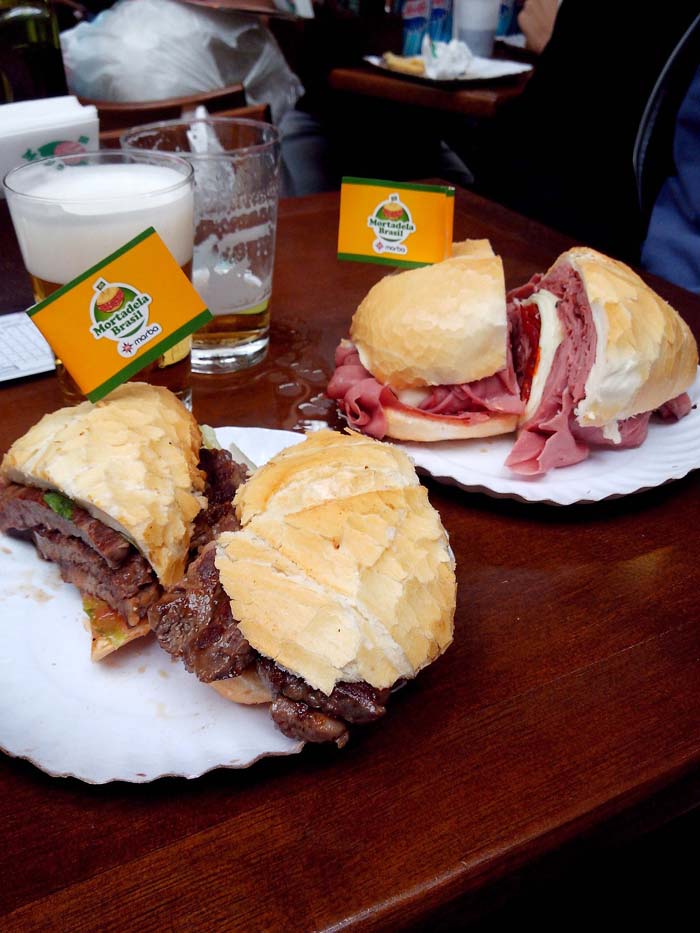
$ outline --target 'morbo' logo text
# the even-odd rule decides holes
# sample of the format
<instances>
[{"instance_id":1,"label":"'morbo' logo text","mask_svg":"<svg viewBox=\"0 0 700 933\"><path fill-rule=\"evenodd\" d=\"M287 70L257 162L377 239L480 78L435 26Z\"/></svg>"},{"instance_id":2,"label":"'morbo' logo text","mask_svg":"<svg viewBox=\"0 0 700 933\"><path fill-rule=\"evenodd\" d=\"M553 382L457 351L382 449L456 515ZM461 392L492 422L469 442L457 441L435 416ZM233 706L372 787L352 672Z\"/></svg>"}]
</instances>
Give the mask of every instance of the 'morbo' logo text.
<instances>
[{"instance_id":1,"label":"'morbo' logo text","mask_svg":"<svg viewBox=\"0 0 700 933\"><path fill-rule=\"evenodd\" d=\"M149 311L152 300L151 296L130 285L122 283L109 283L100 278L93 284L94 296L90 304L91 334L96 339L107 338L116 342L119 355L124 358L133 357L143 346L162 333L162 327L153 321L149 326Z\"/></svg>"},{"instance_id":2,"label":"'morbo' logo text","mask_svg":"<svg viewBox=\"0 0 700 933\"><path fill-rule=\"evenodd\" d=\"M368 225L374 232L376 237L373 243L373 248L376 253L389 253L399 255L405 255L409 249L403 244L408 236L416 230L409 209L399 198L398 193L392 193L387 200L379 204L373 213L368 219Z\"/></svg>"}]
</instances>

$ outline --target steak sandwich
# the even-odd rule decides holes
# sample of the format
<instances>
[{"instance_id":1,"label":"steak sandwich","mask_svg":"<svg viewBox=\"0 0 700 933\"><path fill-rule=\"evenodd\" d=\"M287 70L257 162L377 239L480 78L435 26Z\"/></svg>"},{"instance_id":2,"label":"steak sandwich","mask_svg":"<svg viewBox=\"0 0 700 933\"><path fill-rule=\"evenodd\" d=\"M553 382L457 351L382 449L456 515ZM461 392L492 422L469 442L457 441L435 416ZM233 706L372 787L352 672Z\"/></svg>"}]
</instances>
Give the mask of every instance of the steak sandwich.
<instances>
[{"instance_id":1,"label":"steak sandwich","mask_svg":"<svg viewBox=\"0 0 700 933\"><path fill-rule=\"evenodd\" d=\"M238 527L230 502L244 474L227 452L203 448L200 428L185 407L167 389L128 382L94 405L88 402L47 414L10 448L0 464L0 530L20 534L33 540L40 557L56 563L63 579L79 588L92 638L92 657L96 660L149 631L147 609L182 577L191 558L222 528Z\"/></svg>"},{"instance_id":2,"label":"steak sandwich","mask_svg":"<svg viewBox=\"0 0 700 933\"><path fill-rule=\"evenodd\" d=\"M343 340L336 351L336 368L326 393L337 402L352 428L379 439L385 436L401 440L430 441L481 437L514 431L523 408L511 354L503 265L486 241L466 241L453 247L453 257L442 262L384 277L371 290L355 312L350 329L350 340Z\"/></svg>"},{"instance_id":3,"label":"steak sandwich","mask_svg":"<svg viewBox=\"0 0 700 933\"><path fill-rule=\"evenodd\" d=\"M271 703L271 716L285 735L313 742L334 741L340 748L347 741L349 724L369 722L383 715L391 690L411 678L443 652L452 641L456 591L454 559L438 514L432 507L409 459L402 451L358 434L346 435L324 430L281 452L238 489L234 503L241 530L221 533L190 566L186 577L149 610L149 619L162 647L205 682L230 699L243 703Z\"/></svg>"},{"instance_id":4,"label":"steak sandwich","mask_svg":"<svg viewBox=\"0 0 700 933\"><path fill-rule=\"evenodd\" d=\"M509 310L515 365L524 405L519 436L505 463L513 472L535 475L584 460L593 446L636 447L645 440L651 414L674 420L687 414L692 406L686 391L696 378L698 359L697 345L687 325L676 312L628 267L589 248L579 247L562 254L545 275L537 274L529 283L509 294Z\"/></svg>"}]
</instances>

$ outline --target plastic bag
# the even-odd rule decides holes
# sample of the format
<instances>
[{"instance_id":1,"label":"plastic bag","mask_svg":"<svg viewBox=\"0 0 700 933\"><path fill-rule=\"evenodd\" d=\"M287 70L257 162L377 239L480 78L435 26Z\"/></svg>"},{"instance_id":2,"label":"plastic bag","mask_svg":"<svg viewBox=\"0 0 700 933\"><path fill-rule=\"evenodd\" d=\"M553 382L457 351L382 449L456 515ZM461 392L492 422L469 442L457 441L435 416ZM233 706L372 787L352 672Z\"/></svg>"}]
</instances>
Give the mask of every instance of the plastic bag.
<instances>
[{"instance_id":1,"label":"plastic bag","mask_svg":"<svg viewBox=\"0 0 700 933\"><path fill-rule=\"evenodd\" d=\"M304 92L301 83L288 66L274 38L255 16L233 11L215 10L185 5L174 0L119 0L112 8L103 12L91 22L85 22L61 34L62 51L69 88L76 96L112 102L159 100L213 90L237 83L244 84L248 104L268 103L276 123Z\"/></svg>"}]
</instances>

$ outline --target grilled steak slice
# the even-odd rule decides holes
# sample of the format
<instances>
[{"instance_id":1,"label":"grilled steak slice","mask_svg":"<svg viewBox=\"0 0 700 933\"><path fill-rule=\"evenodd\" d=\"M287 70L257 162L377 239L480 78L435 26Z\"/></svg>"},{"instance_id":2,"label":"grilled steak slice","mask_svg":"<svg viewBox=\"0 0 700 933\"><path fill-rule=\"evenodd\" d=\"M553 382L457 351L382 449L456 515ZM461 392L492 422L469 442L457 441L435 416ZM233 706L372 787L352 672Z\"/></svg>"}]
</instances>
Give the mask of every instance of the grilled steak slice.
<instances>
[{"instance_id":1,"label":"grilled steak slice","mask_svg":"<svg viewBox=\"0 0 700 933\"><path fill-rule=\"evenodd\" d=\"M221 584L215 564L215 544L211 541L189 567L186 578L167 592L148 612L149 623L163 648L174 657L183 659L186 669L206 683L236 677L256 661L259 678L272 692L271 716L282 732L289 737L311 742L333 741L341 748L348 740L347 723L365 723L383 716L390 691L376 689L365 683L338 683L329 696L313 688L302 679L279 668L272 659L260 657L245 639L232 615L230 601Z\"/></svg>"},{"instance_id":2,"label":"grilled steak slice","mask_svg":"<svg viewBox=\"0 0 700 933\"><path fill-rule=\"evenodd\" d=\"M65 536L58 531L46 531L34 532L33 536L38 551L43 558L55 562L58 566L63 580L76 586L83 593L99 597L126 619L128 625L133 626L144 620L149 606L159 600L162 590L149 563L132 548L127 560L117 569L111 569L99 554L78 538Z\"/></svg>"},{"instance_id":3,"label":"grilled steak slice","mask_svg":"<svg viewBox=\"0 0 700 933\"><path fill-rule=\"evenodd\" d=\"M255 659L255 652L241 633L231 614L230 602L222 587L215 564L215 546L212 542L190 566L186 578L167 593L164 598L149 610L149 622L161 646L174 657L183 659L186 668L205 683L237 676Z\"/></svg>"},{"instance_id":4,"label":"grilled steak slice","mask_svg":"<svg viewBox=\"0 0 700 933\"><path fill-rule=\"evenodd\" d=\"M64 535L80 538L100 555L110 568L119 567L128 557L132 545L122 536L81 508L73 504L70 518L61 516L48 505L44 498L45 491L39 488L13 483L0 488L0 531L14 530L19 532L46 529L54 530Z\"/></svg>"},{"instance_id":5,"label":"grilled steak slice","mask_svg":"<svg viewBox=\"0 0 700 933\"><path fill-rule=\"evenodd\" d=\"M290 738L319 743L333 740L340 749L348 742L348 733L344 723L316 710L310 709L305 703L296 702L281 695L275 698L271 705L271 713L273 720L277 725L282 733Z\"/></svg>"},{"instance_id":6,"label":"grilled steak slice","mask_svg":"<svg viewBox=\"0 0 700 933\"><path fill-rule=\"evenodd\" d=\"M350 723L366 723L378 718L385 713L385 705L390 694L390 689L378 690L365 682L339 682L329 696L314 689L301 678L281 669L272 660L265 658L259 658L257 664L258 674L274 695L281 694L294 701L320 710L332 716L340 717Z\"/></svg>"},{"instance_id":7,"label":"grilled steak slice","mask_svg":"<svg viewBox=\"0 0 700 933\"><path fill-rule=\"evenodd\" d=\"M206 473L205 494L209 506L196 515L190 547L190 554L194 556L223 531L234 531L240 529L240 524L236 518L232 503L236 490L248 477L246 466L235 462L227 450L202 448L200 452L199 468Z\"/></svg>"}]
</instances>

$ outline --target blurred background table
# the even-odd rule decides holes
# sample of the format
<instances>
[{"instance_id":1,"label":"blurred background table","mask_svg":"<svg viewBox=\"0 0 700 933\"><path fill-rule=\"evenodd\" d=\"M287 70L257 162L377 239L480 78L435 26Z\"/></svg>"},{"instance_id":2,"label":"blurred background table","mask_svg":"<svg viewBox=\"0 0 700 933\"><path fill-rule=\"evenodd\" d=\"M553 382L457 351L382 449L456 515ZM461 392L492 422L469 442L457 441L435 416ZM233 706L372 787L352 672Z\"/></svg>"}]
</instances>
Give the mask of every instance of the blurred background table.
<instances>
[{"instance_id":1,"label":"blurred background table","mask_svg":"<svg viewBox=\"0 0 700 933\"><path fill-rule=\"evenodd\" d=\"M263 760L244 772L220 769L193 781L169 777L144 786L115 783L99 786L49 777L26 762L0 756L3 838L0 854L0 929L5 930L344 930L449 929L492 912L515 928L531 920L541 929L566 927L572 912L590 923L652 917L655 904L666 921L692 888L678 842L696 831L700 789L700 592L696 584L700 529L700 474L644 493L594 505L554 508L491 498L428 482L432 503L439 509L456 553L459 587L454 646L396 697L382 722L355 731L347 749L309 747L295 757ZM195 379L194 408L199 421L290 429L336 419L322 392L332 368L333 351L361 297L386 270L370 264L339 263L335 255L339 197L333 193L281 203L270 357L245 375ZM560 235L460 190L456 198L455 237L489 237L503 260L510 287L546 267L570 243ZM0 386L0 451L60 399L53 374ZM29 304L30 293L3 204L0 225L3 311ZM658 283L699 334L700 301L680 290Z\"/></svg>"},{"instance_id":2,"label":"blurred background table","mask_svg":"<svg viewBox=\"0 0 700 933\"><path fill-rule=\"evenodd\" d=\"M493 117L503 104L519 96L528 79L528 73L506 79L478 82L453 88L446 87L444 82L431 84L426 81L412 80L408 77L383 72L366 64L362 66L335 68L329 73L328 82L331 90L340 95L371 98L402 105L406 107L415 107L445 114L452 114L481 119Z\"/></svg>"}]
</instances>

